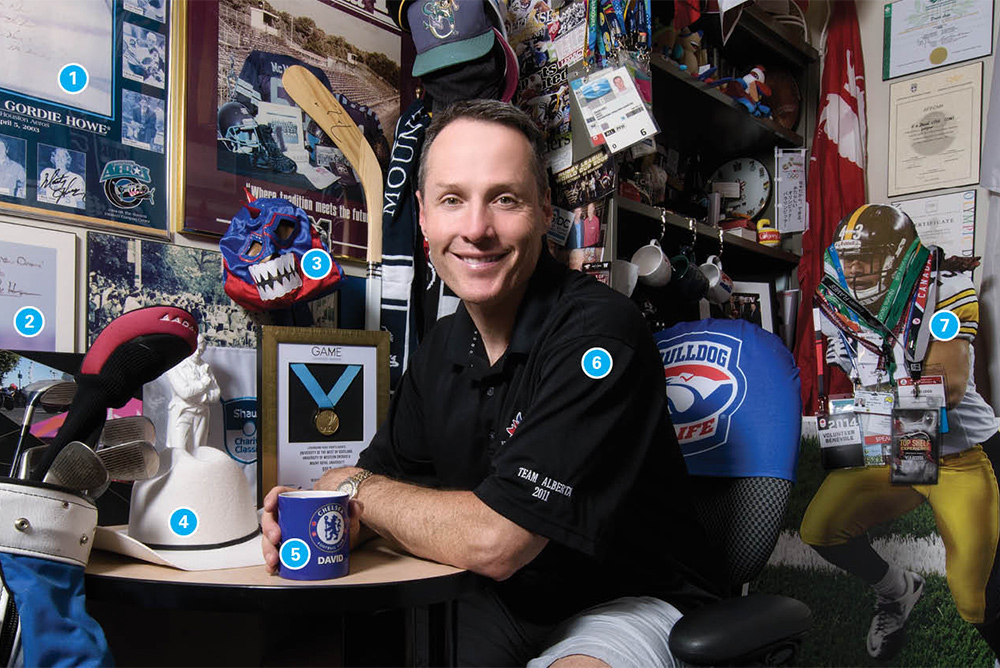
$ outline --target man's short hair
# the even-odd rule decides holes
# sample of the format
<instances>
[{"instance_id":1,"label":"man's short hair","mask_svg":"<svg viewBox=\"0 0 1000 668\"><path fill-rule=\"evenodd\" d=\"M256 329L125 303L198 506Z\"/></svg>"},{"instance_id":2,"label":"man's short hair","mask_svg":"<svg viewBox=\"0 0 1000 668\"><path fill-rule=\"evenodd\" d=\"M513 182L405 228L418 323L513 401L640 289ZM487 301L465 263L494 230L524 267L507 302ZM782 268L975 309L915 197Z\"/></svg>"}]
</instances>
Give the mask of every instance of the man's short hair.
<instances>
[{"instance_id":1,"label":"man's short hair","mask_svg":"<svg viewBox=\"0 0 1000 668\"><path fill-rule=\"evenodd\" d=\"M545 147L543 135L528 115L510 103L493 100L479 99L475 100L456 102L442 111L435 112L433 119L425 135L424 144L420 159L418 185L419 191L424 192L428 155L432 144L441 131L454 121L464 119L494 123L516 130L526 137L532 147L532 159L531 169L534 174L540 202L549 188L548 176L544 159Z\"/></svg>"}]
</instances>

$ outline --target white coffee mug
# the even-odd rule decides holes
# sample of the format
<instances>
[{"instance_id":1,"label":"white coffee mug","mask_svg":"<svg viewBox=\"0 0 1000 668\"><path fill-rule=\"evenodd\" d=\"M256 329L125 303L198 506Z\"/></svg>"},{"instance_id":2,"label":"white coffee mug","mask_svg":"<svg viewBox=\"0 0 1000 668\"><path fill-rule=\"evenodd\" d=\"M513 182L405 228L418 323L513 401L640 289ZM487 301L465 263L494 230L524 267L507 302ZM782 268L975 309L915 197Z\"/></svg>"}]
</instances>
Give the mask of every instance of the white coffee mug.
<instances>
[{"instance_id":1,"label":"white coffee mug","mask_svg":"<svg viewBox=\"0 0 1000 668\"><path fill-rule=\"evenodd\" d=\"M713 255L708 257L706 262L700 265L700 269L708 281L708 289L705 296L710 301L717 304L721 304L726 303L730 299L733 289L733 283L729 276L722 269L721 259L717 256Z\"/></svg>"},{"instance_id":2,"label":"white coffee mug","mask_svg":"<svg viewBox=\"0 0 1000 668\"><path fill-rule=\"evenodd\" d=\"M639 269L634 263L623 260L613 260L611 268L611 287L616 290L627 296L631 296L636 284L638 277Z\"/></svg>"},{"instance_id":3,"label":"white coffee mug","mask_svg":"<svg viewBox=\"0 0 1000 668\"><path fill-rule=\"evenodd\" d=\"M650 243L639 248L632 256L631 262L638 266L638 280L645 284L656 287L665 285L671 280L672 270L670 260L663 252L658 241L654 238Z\"/></svg>"}]
</instances>

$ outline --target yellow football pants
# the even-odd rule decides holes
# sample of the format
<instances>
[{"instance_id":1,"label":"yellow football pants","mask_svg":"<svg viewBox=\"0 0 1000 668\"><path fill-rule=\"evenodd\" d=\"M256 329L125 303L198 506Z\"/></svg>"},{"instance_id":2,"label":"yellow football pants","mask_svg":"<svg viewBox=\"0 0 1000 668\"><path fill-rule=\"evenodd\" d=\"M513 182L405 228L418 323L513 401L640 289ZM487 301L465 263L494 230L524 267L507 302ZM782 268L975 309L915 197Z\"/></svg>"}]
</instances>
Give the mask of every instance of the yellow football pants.
<instances>
[{"instance_id":1,"label":"yellow football pants","mask_svg":"<svg viewBox=\"0 0 1000 668\"><path fill-rule=\"evenodd\" d=\"M908 513L926 499L933 510L939 533L945 545L947 581L960 615L971 623L983 623L986 605L986 587L993 569L1000 532L1000 495L991 462L979 445L966 451L941 458L938 485L893 486L889 481L889 468L885 466L834 470L829 473L807 508L800 529L801 539L808 544L818 546L839 545L865 533L869 528Z\"/></svg>"}]
</instances>

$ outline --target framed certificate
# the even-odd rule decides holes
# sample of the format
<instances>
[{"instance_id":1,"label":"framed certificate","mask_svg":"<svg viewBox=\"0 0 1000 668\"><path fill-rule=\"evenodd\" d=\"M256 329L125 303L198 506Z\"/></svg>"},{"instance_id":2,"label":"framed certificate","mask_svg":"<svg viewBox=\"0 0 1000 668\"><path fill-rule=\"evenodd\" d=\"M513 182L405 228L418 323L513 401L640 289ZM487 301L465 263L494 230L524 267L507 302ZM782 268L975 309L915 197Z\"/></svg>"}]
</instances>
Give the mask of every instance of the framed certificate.
<instances>
[{"instance_id":1,"label":"framed certificate","mask_svg":"<svg viewBox=\"0 0 1000 668\"><path fill-rule=\"evenodd\" d=\"M982 61L890 85L889 153L888 168L888 193L890 197L916 192L976 184L979 179L982 91Z\"/></svg>"},{"instance_id":2,"label":"framed certificate","mask_svg":"<svg viewBox=\"0 0 1000 668\"><path fill-rule=\"evenodd\" d=\"M327 469L354 464L388 414L389 394L389 337L388 332L263 326L258 356L260 414L261 418L258 501L277 484L310 489Z\"/></svg>"},{"instance_id":3,"label":"framed certificate","mask_svg":"<svg viewBox=\"0 0 1000 668\"><path fill-rule=\"evenodd\" d=\"M968 0L961 2L938 2L934 0L897 0L884 5L884 45L882 78L885 80L986 56L992 52L994 0Z\"/></svg>"},{"instance_id":4,"label":"framed certificate","mask_svg":"<svg viewBox=\"0 0 1000 668\"><path fill-rule=\"evenodd\" d=\"M895 202L891 204L905 213L911 218L923 245L939 245L944 251L946 256L957 256L970 258L974 256L976 217L976 189L970 189L963 191Z\"/></svg>"}]
</instances>

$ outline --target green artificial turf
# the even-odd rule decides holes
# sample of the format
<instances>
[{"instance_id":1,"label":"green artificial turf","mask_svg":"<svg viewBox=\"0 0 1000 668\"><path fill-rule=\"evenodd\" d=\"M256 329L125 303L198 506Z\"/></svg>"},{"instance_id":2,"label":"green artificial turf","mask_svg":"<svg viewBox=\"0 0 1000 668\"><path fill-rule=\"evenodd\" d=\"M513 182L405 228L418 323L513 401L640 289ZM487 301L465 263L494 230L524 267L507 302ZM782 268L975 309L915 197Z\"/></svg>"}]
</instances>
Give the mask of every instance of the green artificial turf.
<instances>
[{"instance_id":1,"label":"green artificial turf","mask_svg":"<svg viewBox=\"0 0 1000 668\"><path fill-rule=\"evenodd\" d=\"M927 576L924 594L915 607L907 623L907 637L905 645L896 657L884 663L871 658L866 651L865 642L874 608L874 594L860 580L843 574L784 566L768 567L753 585L752 590L794 596L808 605L813 612L814 626L804 639L800 652L792 664L802 666L963 666L989 668L994 665L994 656L974 628L959 617L944 578L940 576Z\"/></svg>"}]
</instances>

